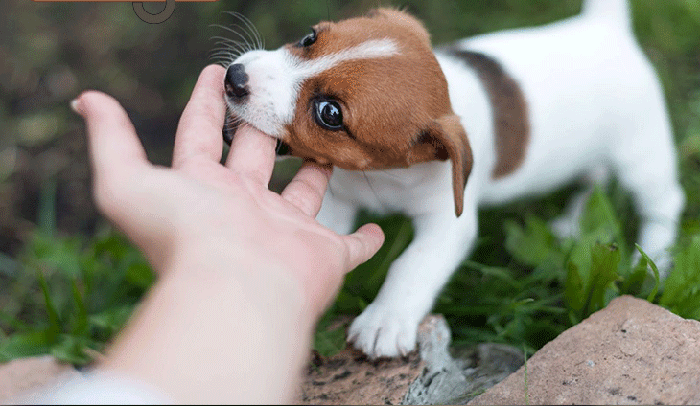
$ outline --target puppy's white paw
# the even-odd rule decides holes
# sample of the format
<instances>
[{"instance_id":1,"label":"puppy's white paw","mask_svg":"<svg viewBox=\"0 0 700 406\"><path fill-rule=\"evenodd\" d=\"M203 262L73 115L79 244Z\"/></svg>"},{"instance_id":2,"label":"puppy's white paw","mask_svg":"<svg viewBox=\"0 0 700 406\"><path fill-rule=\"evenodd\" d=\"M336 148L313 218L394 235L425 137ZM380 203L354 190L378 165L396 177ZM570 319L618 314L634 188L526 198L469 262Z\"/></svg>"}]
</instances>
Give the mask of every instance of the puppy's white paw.
<instances>
[{"instance_id":1,"label":"puppy's white paw","mask_svg":"<svg viewBox=\"0 0 700 406\"><path fill-rule=\"evenodd\" d=\"M404 356L414 349L416 345L416 335L419 322L414 314L406 311L388 306L372 303L351 324L348 336L348 342L353 343L354 347L362 351L372 359L383 357L389 357Z\"/></svg>"},{"instance_id":2,"label":"puppy's white paw","mask_svg":"<svg viewBox=\"0 0 700 406\"><path fill-rule=\"evenodd\" d=\"M557 237L561 239L571 238L575 238L579 236L580 232L579 222L579 218L574 216L566 215L562 215L555 218L549 223L549 227L552 233Z\"/></svg>"}]
</instances>

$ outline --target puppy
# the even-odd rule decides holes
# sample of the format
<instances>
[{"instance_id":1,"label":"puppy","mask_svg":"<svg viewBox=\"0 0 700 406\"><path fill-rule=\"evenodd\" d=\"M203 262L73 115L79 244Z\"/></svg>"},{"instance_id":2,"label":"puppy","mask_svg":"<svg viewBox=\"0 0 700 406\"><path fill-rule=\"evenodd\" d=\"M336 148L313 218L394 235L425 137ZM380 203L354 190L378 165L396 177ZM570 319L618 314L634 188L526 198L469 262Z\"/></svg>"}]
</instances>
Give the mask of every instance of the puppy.
<instances>
[{"instance_id":1,"label":"puppy","mask_svg":"<svg viewBox=\"0 0 700 406\"><path fill-rule=\"evenodd\" d=\"M686 198L679 184L672 132L659 80L632 35L629 7L625 0L587 0L580 16L541 27L508 31L465 39L433 52L429 35L420 21L402 11L381 8L365 16L337 22L321 22L299 41L273 51L253 50L241 55L229 66L225 81L226 96L233 123L246 123L286 143L294 155L336 166L317 220L340 233L350 233L357 211L363 207L379 213L402 212L413 218L415 240L393 264L375 301L351 324L348 340L371 357L403 355L415 348L417 326L456 267L472 249L477 235L477 208L550 191L575 180L604 170L613 172L633 196L642 219L640 245L664 266L669 264L667 249L673 244Z\"/></svg>"}]
</instances>

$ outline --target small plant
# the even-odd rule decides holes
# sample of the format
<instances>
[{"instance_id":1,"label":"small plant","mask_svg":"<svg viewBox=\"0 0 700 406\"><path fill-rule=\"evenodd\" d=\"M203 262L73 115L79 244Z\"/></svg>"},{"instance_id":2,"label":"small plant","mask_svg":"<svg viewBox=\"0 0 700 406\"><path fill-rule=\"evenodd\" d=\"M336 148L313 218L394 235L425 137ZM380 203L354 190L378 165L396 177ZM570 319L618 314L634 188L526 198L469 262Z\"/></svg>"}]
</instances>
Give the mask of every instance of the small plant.
<instances>
[{"instance_id":1,"label":"small plant","mask_svg":"<svg viewBox=\"0 0 700 406\"><path fill-rule=\"evenodd\" d=\"M32 238L20 260L24 276L16 282L14 288L23 291L22 303L12 309L1 312L0 326L8 337L0 342L0 363L15 358L51 353L60 360L78 365L84 365L92 360L91 350L99 352L103 351L106 343L124 324L141 297L153 281L153 275L148 265L137 250L131 247L125 239L110 229L106 229L91 241L87 241L73 237L51 237L38 233Z\"/></svg>"},{"instance_id":2,"label":"small plant","mask_svg":"<svg viewBox=\"0 0 700 406\"><path fill-rule=\"evenodd\" d=\"M700 319L700 234L693 237L677 251L674 268L669 275L661 296L656 266L639 247L640 259L634 266L630 263L627 245L611 201L601 190L595 190L586 206L581 222L580 238L561 240L553 236L543 215L528 214L521 223L508 219L503 224L505 265L484 265L475 259L465 260L436 301L434 312L444 314L452 328L456 346L479 342L499 342L523 347L528 354L534 352L566 329L576 324L620 295L629 294L660 304L683 317ZM106 344L124 324L142 296L154 282L154 275L143 257L125 238L110 228L105 228L92 238L57 236L53 227L51 198L45 197L40 212L40 225L17 260L2 262L16 267L12 297L18 299L0 311L0 363L14 358L50 353L59 359L78 365L89 363L95 352L102 352ZM359 314L375 297L391 264L409 244L414 234L409 220L402 216L378 217L364 212L358 222L377 222L385 231L387 241L375 257L348 274L335 302L317 325L314 347L321 355L330 356L345 348L345 328L350 317Z\"/></svg>"},{"instance_id":3,"label":"small plant","mask_svg":"<svg viewBox=\"0 0 700 406\"><path fill-rule=\"evenodd\" d=\"M102 352L106 344L124 324L140 299L153 282L154 276L148 264L138 251L122 236L110 228L105 228L91 239L77 236L58 236L54 227L55 188L49 184L43 191L38 226L16 261L15 279L10 287L12 301L0 311L0 331L5 337L0 342L0 363L22 357L50 353L60 360L78 365L88 364L95 352Z\"/></svg>"},{"instance_id":4,"label":"small plant","mask_svg":"<svg viewBox=\"0 0 700 406\"><path fill-rule=\"evenodd\" d=\"M451 325L455 345L464 345L479 342L499 342L523 347L529 353L536 351L564 330L578 323L620 295L633 295L661 305L684 317L700 319L700 234L676 255L676 265L666 281L666 289L659 300L660 283L658 269L638 245L634 248L640 253L638 262L632 266L630 259L631 254L612 202L602 190L596 189L587 203L580 222L581 233L579 238L560 240L551 233L546 220L540 216L532 214L526 216L522 225L514 220L503 221L505 255L512 259L504 266L492 266L466 259L436 301L434 312L443 314ZM409 220L401 215L387 218L374 217L366 213L361 216L361 222L374 221L381 225L387 236L385 245L375 257L349 274L336 302L318 325L316 349L324 355L331 355L345 347L343 328L330 322L340 314L357 315L373 300L393 260L401 254L412 238L412 228Z\"/></svg>"}]
</instances>

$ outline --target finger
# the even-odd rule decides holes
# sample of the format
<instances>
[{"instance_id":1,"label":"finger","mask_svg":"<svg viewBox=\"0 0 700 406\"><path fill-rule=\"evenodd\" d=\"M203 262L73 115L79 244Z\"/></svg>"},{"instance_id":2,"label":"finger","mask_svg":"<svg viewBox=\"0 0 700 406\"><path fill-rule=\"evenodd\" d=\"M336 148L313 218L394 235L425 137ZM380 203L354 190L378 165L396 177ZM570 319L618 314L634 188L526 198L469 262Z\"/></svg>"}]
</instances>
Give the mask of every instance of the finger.
<instances>
[{"instance_id":1,"label":"finger","mask_svg":"<svg viewBox=\"0 0 700 406\"><path fill-rule=\"evenodd\" d=\"M381 247L384 242L385 237L381 228L376 224L371 223L363 226L351 235L342 237L348 251L347 262L349 271L373 257Z\"/></svg>"},{"instance_id":2,"label":"finger","mask_svg":"<svg viewBox=\"0 0 700 406\"><path fill-rule=\"evenodd\" d=\"M314 217L318 214L322 203L323 197L326 191L329 179L332 173L332 167L324 166L320 166L307 160L291 181L280 195L285 199L294 205L307 215Z\"/></svg>"},{"instance_id":3,"label":"finger","mask_svg":"<svg viewBox=\"0 0 700 406\"><path fill-rule=\"evenodd\" d=\"M115 99L103 93L95 91L86 91L75 100L72 105L75 111L86 120L90 156L96 178L102 178L105 174L117 175L140 165L150 165L143 147L125 110Z\"/></svg>"},{"instance_id":4,"label":"finger","mask_svg":"<svg viewBox=\"0 0 700 406\"><path fill-rule=\"evenodd\" d=\"M248 125L244 125L239 127L233 140L229 154L225 165L232 170L241 174L266 188L270 180L275 160L275 152L276 140L271 137Z\"/></svg>"},{"instance_id":5,"label":"finger","mask_svg":"<svg viewBox=\"0 0 700 406\"><path fill-rule=\"evenodd\" d=\"M225 71L223 67L216 65L210 65L203 70L194 89L191 97L181 117L176 134L173 161L173 167L179 167L190 158L197 156L202 156L208 160L219 162L222 154L222 130L224 123L226 109L223 86Z\"/></svg>"}]
</instances>

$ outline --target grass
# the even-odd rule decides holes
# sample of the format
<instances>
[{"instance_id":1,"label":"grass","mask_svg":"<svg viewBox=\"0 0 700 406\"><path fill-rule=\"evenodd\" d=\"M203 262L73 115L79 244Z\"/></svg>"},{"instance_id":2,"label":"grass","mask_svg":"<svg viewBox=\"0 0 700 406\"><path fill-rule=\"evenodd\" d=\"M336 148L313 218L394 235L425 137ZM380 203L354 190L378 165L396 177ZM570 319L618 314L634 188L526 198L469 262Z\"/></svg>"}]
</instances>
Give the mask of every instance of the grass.
<instances>
[{"instance_id":1,"label":"grass","mask_svg":"<svg viewBox=\"0 0 700 406\"><path fill-rule=\"evenodd\" d=\"M5 274L14 276L10 284L12 291L2 304L0 314L0 363L16 358L49 353L64 361L79 365L89 364L95 353L103 351L107 342L125 323L139 300L154 281L154 276L148 264L137 249L132 247L124 237L107 227L91 237L78 235L66 236L57 235L52 215L55 211L55 187L49 184L44 187L39 225L16 260L16 270L5 270Z\"/></svg>"},{"instance_id":2,"label":"grass","mask_svg":"<svg viewBox=\"0 0 700 406\"><path fill-rule=\"evenodd\" d=\"M499 342L521 347L530 354L619 295L630 294L661 305L681 316L700 320L700 193L688 193L688 205L681 224L682 233L675 248L675 266L662 287L647 269L654 266L643 254L637 264L628 259L640 248L634 245L637 222L629 197L615 183L594 193L586 207L579 239L558 240L549 231L547 223L560 212L573 188L536 200L523 201L480 213L480 236L472 256L463 262L436 301L434 312L444 314L453 330L455 345L468 345L479 342ZM20 255L0 257L0 361L47 352L80 366L90 362L95 351L103 351L107 342L119 330L154 279L143 257L121 236L106 226L93 236L62 234L56 225L56 184L49 179L42 185L42 196L34 230L26 238ZM682 184L688 192L700 190L700 69L696 60L700 42L700 7L695 0L633 0L636 33L663 80L678 142ZM538 24L577 13L580 0L549 0L527 1L495 0L488 2L436 2L408 1L408 7L426 22L437 43L476 33L511 27ZM359 314L374 298L391 263L411 241L413 230L409 220L401 216L378 218L365 212L359 222L376 221L384 228L388 240L376 256L348 275L336 301L319 323L314 347L322 354L332 354L345 346L343 328L334 322L339 316ZM345 17L375 5L355 1L342 7L329 0L328 7L312 7L303 2L286 4L277 10L243 10L257 24L272 47L304 33L299 29L329 16ZM191 86L179 71L160 79L187 94ZM213 15L201 15L207 24L217 20ZM109 61L104 64L119 66L119 62Z\"/></svg>"},{"instance_id":3,"label":"grass","mask_svg":"<svg viewBox=\"0 0 700 406\"><path fill-rule=\"evenodd\" d=\"M656 267L639 246L631 245L624 238L621 225L610 198L603 190L597 189L590 198L581 221L581 234L579 238L562 240L555 238L549 230L546 219L535 214L526 215L522 220L508 219L501 222L505 236L501 247L496 249L491 241L483 240L472 257L464 261L436 301L434 312L444 314L453 330L455 345L467 345L482 342L497 342L524 347L528 353L534 352L566 329L578 323L620 295L633 295L661 305L685 317L698 319L700 308L700 235L692 237L689 244L678 246L675 267L668 276L666 289L659 295L660 283ZM328 321L341 314L358 314L374 297L391 263L411 241L410 221L403 217L377 218L364 213L362 221L377 221L387 233L387 243L375 257L349 274L336 302L324 319ZM316 350L327 355L344 347L344 337L336 330L325 330L329 323L319 323L319 335L336 338L333 346L327 341ZM484 247L491 254L494 249L503 250L504 265L487 265L479 259L485 256ZM629 247L642 254L639 262L631 263Z\"/></svg>"},{"instance_id":4,"label":"grass","mask_svg":"<svg viewBox=\"0 0 700 406\"><path fill-rule=\"evenodd\" d=\"M639 246L634 247L642 254L639 262L632 264L629 259L631 253L610 195L616 194L597 189L590 198L581 221L582 233L578 239L558 240L548 229L546 216L534 214L503 219L500 224L504 238L496 242L488 238L481 239L473 257L465 260L436 301L434 312L444 314L453 329L455 346L484 342L498 342L522 347L527 354L534 352L567 328L576 324L617 296L628 294L662 305L682 317L700 320L700 233L691 237L677 247L674 268L669 275L663 290L659 291L658 271ZM39 225L20 257L8 262L20 270L2 269L4 274L15 275L12 285L14 302L4 304L0 317L3 339L0 343L0 362L15 358L47 353L77 365L89 363L95 353L103 351L106 343L123 325L143 294L155 279L144 258L119 234L107 227L92 238L56 235L52 217L55 188L48 183L44 189ZM315 340L315 349L323 355L331 355L345 347L344 327L334 322L343 315L358 315L374 298L392 261L410 244L413 232L410 220L403 216L377 217L365 212L357 222L377 221L385 231L388 240L376 256L349 274L334 304L319 322ZM481 259L490 259L497 244L505 253L502 264L486 265ZM492 221L490 213L484 212L485 221ZM540 208L548 204L535 202Z\"/></svg>"}]
</instances>

